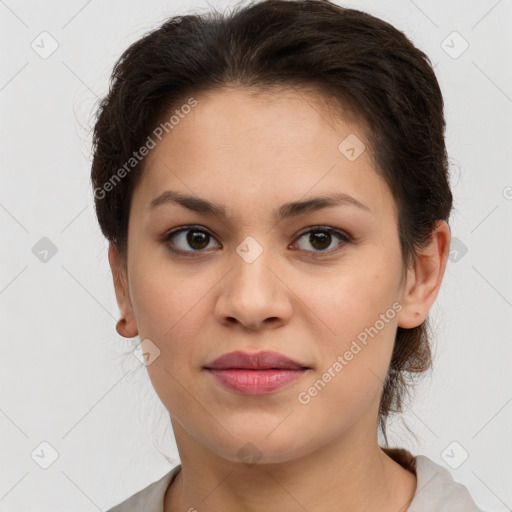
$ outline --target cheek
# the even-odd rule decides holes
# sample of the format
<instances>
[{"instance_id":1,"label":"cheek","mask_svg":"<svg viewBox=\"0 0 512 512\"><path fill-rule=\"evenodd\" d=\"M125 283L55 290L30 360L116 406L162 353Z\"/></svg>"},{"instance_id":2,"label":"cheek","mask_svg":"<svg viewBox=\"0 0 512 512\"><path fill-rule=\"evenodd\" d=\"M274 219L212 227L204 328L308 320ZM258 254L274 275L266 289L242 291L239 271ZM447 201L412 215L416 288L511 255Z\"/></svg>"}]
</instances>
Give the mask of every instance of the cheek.
<instances>
[{"instance_id":1,"label":"cheek","mask_svg":"<svg viewBox=\"0 0 512 512\"><path fill-rule=\"evenodd\" d=\"M184 276L183 272L179 273L175 268L140 265L132 274L130 282L131 296L132 303L140 336L151 337L167 342L178 331L183 334L183 329L189 327L196 308L201 307L200 300L205 293L206 286L192 276Z\"/></svg>"},{"instance_id":2,"label":"cheek","mask_svg":"<svg viewBox=\"0 0 512 512\"><path fill-rule=\"evenodd\" d=\"M186 273L166 265L160 267L141 265L133 269L131 280L131 299L140 339L150 339L157 345L161 352L164 367L175 374L183 375L194 370L192 366L193 362L200 360L199 355L201 347L192 341L203 339L206 344L209 339L205 339L204 320L208 315L206 308L211 308L208 292L215 285L216 279L199 279L191 273ZM151 366L147 367L150 373L156 369ZM144 270L151 267L151 271Z\"/></svg>"},{"instance_id":3,"label":"cheek","mask_svg":"<svg viewBox=\"0 0 512 512\"><path fill-rule=\"evenodd\" d=\"M200 300L205 293L205 285L192 278L169 271L159 271L155 268L153 272L133 273L132 288L132 302L136 319L140 340L150 339L160 350L158 357L146 367L151 383L160 399L167 409L177 416L186 415L191 406L191 395L196 396L195 385L191 378L199 369L193 366L195 361L200 361L200 346L192 341L201 339L201 323L198 319L198 315L204 315L205 302ZM194 413L200 416L205 413L199 409Z\"/></svg>"},{"instance_id":4,"label":"cheek","mask_svg":"<svg viewBox=\"0 0 512 512\"><path fill-rule=\"evenodd\" d=\"M304 287L299 293L308 298L307 306L315 315L307 314L317 327L322 326L321 335L316 335L319 360L321 364L315 373L302 389L306 394L302 403L309 401L322 405L317 412L322 415L322 407L330 409L339 407L339 413L355 413L354 418L377 396L383 383L391 358L396 330L396 319L400 305L397 301L397 289L398 269L380 268L376 264L372 267L368 264L336 272L337 277L323 282L316 282L316 286Z\"/></svg>"},{"instance_id":5,"label":"cheek","mask_svg":"<svg viewBox=\"0 0 512 512\"><path fill-rule=\"evenodd\" d=\"M398 299L398 270L388 268L386 269L368 265L359 267L353 266L337 269L329 275L309 281L296 279L296 283L303 282L302 286L296 286L297 293L303 300L307 307L303 312L312 311L317 319L317 324L323 324L322 335L330 345L338 345L341 349L347 341L357 337L363 331L378 322L378 329L383 331L383 337L390 336L388 323L392 324L397 313L393 308L393 303ZM382 326L381 315L386 315L386 325Z\"/></svg>"},{"instance_id":6,"label":"cheek","mask_svg":"<svg viewBox=\"0 0 512 512\"><path fill-rule=\"evenodd\" d=\"M296 398L300 410L309 417L322 418L320 421L333 436L338 432L348 428L366 414L373 414L375 409L371 404L377 406L391 358L396 330L396 309L385 299L377 301L373 295L373 303L369 297L366 303L360 299L368 298L363 295L352 295L350 302L332 302L332 316L327 318L336 335L329 334L319 339L320 360L321 364L301 388Z\"/></svg>"}]
</instances>

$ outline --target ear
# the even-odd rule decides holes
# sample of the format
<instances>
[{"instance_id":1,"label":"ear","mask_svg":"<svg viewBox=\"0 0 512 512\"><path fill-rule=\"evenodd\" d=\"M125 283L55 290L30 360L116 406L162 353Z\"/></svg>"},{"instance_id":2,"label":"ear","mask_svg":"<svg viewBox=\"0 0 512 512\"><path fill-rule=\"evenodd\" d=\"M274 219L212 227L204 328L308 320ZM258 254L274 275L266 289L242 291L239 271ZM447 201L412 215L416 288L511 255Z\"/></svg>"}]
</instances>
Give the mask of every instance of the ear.
<instances>
[{"instance_id":1,"label":"ear","mask_svg":"<svg viewBox=\"0 0 512 512\"><path fill-rule=\"evenodd\" d=\"M427 246L417 254L412 268L408 269L406 283L404 287L401 302L403 307L397 317L398 326L407 329L419 326L426 318L438 294L444 274L448 258L451 235L449 225L444 221L438 221Z\"/></svg>"},{"instance_id":2,"label":"ear","mask_svg":"<svg viewBox=\"0 0 512 512\"><path fill-rule=\"evenodd\" d=\"M129 291L126 265L120 258L117 248L110 242L108 253L109 262L113 277L114 286L117 302L121 316L121 320L117 323L116 328L117 332L122 336L128 338L134 338L138 333L135 318L129 294Z\"/></svg>"}]
</instances>

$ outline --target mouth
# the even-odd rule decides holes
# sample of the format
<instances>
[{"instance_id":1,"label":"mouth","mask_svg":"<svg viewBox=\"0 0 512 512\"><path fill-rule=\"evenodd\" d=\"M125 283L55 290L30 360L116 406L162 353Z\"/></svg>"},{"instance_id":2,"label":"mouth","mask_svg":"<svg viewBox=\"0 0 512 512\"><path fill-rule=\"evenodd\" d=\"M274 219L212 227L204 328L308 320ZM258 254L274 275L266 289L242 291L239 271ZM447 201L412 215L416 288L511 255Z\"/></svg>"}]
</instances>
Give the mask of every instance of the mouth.
<instances>
[{"instance_id":1,"label":"mouth","mask_svg":"<svg viewBox=\"0 0 512 512\"><path fill-rule=\"evenodd\" d=\"M235 351L221 356L209 363L205 365L204 369L215 370L226 370L230 369L251 370L297 370L310 369L309 367L277 352L271 351L263 351L255 353L248 353L240 351Z\"/></svg>"},{"instance_id":2,"label":"mouth","mask_svg":"<svg viewBox=\"0 0 512 512\"><path fill-rule=\"evenodd\" d=\"M301 377L311 368L284 355L271 351L258 352L253 354L238 351L225 354L204 366L207 371L224 387L236 393L255 395L270 393Z\"/></svg>"}]
</instances>

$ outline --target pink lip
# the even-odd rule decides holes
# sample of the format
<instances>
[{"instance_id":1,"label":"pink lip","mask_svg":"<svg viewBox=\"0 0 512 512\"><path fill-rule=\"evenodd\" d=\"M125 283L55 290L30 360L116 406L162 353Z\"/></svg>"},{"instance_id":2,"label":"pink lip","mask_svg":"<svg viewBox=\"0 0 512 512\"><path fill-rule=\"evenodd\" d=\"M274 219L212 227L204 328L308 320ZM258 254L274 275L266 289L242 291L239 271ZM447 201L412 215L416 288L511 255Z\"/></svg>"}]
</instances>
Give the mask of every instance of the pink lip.
<instances>
[{"instance_id":1,"label":"pink lip","mask_svg":"<svg viewBox=\"0 0 512 512\"><path fill-rule=\"evenodd\" d=\"M224 355L207 364L204 368L210 372L216 379L220 383L229 389L244 394L253 395L269 393L300 377L310 368L281 354L271 351L264 351L252 354L236 351Z\"/></svg>"},{"instance_id":2,"label":"pink lip","mask_svg":"<svg viewBox=\"0 0 512 512\"><path fill-rule=\"evenodd\" d=\"M216 379L220 383L230 390L249 395L256 395L269 393L300 377L307 371L306 369L300 370L254 370L234 369L218 370L210 369L209 371Z\"/></svg>"}]
</instances>

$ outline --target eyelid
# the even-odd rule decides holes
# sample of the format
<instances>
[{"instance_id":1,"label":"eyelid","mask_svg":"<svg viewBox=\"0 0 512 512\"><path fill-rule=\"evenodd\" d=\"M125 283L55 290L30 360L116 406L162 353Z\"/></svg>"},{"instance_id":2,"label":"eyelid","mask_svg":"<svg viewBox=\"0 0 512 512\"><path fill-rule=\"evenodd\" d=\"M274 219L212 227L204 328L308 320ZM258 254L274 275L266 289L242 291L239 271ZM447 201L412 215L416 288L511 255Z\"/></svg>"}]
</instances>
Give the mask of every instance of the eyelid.
<instances>
[{"instance_id":1,"label":"eyelid","mask_svg":"<svg viewBox=\"0 0 512 512\"><path fill-rule=\"evenodd\" d=\"M295 245L304 235L311 232L322 231L329 233L340 240L340 245L333 249L322 251L313 251L301 250L314 255L314 257L326 257L331 256L341 250L345 245L354 241L353 237L345 231L334 227L323 225L314 225L306 228L299 233L291 245Z\"/></svg>"},{"instance_id":2,"label":"eyelid","mask_svg":"<svg viewBox=\"0 0 512 512\"><path fill-rule=\"evenodd\" d=\"M168 243L174 235L183 232L194 230L205 232L219 243L216 236L207 228L201 225L182 225L168 231L161 237L161 241L168 246L169 250L175 254L193 257L199 257L204 254L208 254L206 250L186 251L169 247ZM342 229L324 225L313 225L305 228L297 234L293 241L288 247L295 245L301 237L308 233L318 231L324 231L337 237L341 242L341 247L354 241L354 237ZM317 257L325 257L333 254L339 251L340 247L326 251L316 251L298 250L313 254Z\"/></svg>"},{"instance_id":3,"label":"eyelid","mask_svg":"<svg viewBox=\"0 0 512 512\"><path fill-rule=\"evenodd\" d=\"M185 232L193 230L200 231L207 233L213 239L217 240L217 238L210 230L205 227L201 225L183 225L172 229L166 232L161 238L162 243L164 243L171 252L175 254L182 255L186 257L199 257L208 252L204 250L196 251L184 251L179 249L175 249L170 247L169 243L172 237L182 232Z\"/></svg>"}]
</instances>

